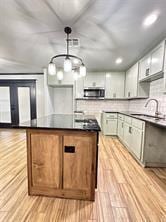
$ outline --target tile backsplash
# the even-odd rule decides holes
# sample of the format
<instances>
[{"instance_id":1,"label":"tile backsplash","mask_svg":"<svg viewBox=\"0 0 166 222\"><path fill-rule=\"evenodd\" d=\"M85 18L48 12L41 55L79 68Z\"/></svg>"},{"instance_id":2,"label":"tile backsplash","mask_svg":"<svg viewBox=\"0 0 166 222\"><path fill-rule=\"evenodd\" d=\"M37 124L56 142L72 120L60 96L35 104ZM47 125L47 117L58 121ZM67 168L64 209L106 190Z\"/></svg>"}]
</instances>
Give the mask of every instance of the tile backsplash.
<instances>
[{"instance_id":1,"label":"tile backsplash","mask_svg":"<svg viewBox=\"0 0 166 222\"><path fill-rule=\"evenodd\" d=\"M107 111L129 111L145 113L154 115L155 111L156 104L153 101L149 103L148 107L144 107L147 101L147 99L136 99L134 100L106 100L100 101L86 100L77 100L76 104L77 110L82 110L89 114L100 113L104 110ZM166 115L166 94L164 94L164 91L163 78L150 82L150 98L154 98L158 100L159 102L159 110L161 113Z\"/></svg>"},{"instance_id":2,"label":"tile backsplash","mask_svg":"<svg viewBox=\"0 0 166 222\"><path fill-rule=\"evenodd\" d=\"M88 112L102 112L103 110L106 111L127 111L129 108L129 104L127 100L96 100L77 100L77 110L82 110Z\"/></svg>"},{"instance_id":3,"label":"tile backsplash","mask_svg":"<svg viewBox=\"0 0 166 222\"><path fill-rule=\"evenodd\" d=\"M151 82L150 85L150 97L148 98L153 98L158 100L159 102L159 110L162 114L166 115L166 94L164 94L164 91L163 78L156 80ZM146 99L140 99L142 100L135 99L137 100L133 100L129 101L129 111L132 111L146 113L154 115L156 106L155 102L153 102L153 101L148 104L148 107L145 107L145 105L147 101Z\"/></svg>"}]
</instances>

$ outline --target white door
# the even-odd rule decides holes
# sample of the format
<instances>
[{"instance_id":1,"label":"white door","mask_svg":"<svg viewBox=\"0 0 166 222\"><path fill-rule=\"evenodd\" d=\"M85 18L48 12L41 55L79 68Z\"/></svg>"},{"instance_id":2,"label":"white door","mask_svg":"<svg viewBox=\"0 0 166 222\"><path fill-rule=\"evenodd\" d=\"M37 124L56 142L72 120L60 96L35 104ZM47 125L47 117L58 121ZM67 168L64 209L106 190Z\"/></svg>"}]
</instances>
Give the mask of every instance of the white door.
<instances>
[{"instance_id":1,"label":"white door","mask_svg":"<svg viewBox=\"0 0 166 222\"><path fill-rule=\"evenodd\" d=\"M54 113L57 114L72 114L73 112L73 87L55 87L54 90Z\"/></svg>"},{"instance_id":2,"label":"white door","mask_svg":"<svg viewBox=\"0 0 166 222\"><path fill-rule=\"evenodd\" d=\"M30 104L30 88L28 87L18 87L18 98L19 114L19 121L20 123L28 121L31 119L31 114L30 109L31 111Z\"/></svg>"},{"instance_id":3,"label":"white door","mask_svg":"<svg viewBox=\"0 0 166 222\"><path fill-rule=\"evenodd\" d=\"M11 115L10 100L10 87L3 86L5 87L0 87L0 122L3 123L11 123Z\"/></svg>"}]
</instances>

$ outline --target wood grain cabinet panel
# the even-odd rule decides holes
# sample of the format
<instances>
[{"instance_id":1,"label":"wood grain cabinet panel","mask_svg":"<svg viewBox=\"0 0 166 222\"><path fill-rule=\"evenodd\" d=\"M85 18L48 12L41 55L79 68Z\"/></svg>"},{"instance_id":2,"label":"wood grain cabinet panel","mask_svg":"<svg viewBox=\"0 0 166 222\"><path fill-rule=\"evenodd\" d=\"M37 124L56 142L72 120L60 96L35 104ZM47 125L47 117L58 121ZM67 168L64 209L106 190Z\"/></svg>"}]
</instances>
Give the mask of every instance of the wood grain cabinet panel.
<instances>
[{"instance_id":1,"label":"wood grain cabinet panel","mask_svg":"<svg viewBox=\"0 0 166 222\"><path fill-rule=\"evenodd\" d=\"M93 152L94 150L92 144L93 146L93 137L89 136L82 136L70 135L68 136L64 136L64 159L63 166L64 164L63 171L63 189L68 189L90 191L91 187L92 174L93 162ZM71 153L67 151L68 147L72 147L74 152Z\"/></svg>"},{"instance_id":2,"label":"wood grain cabinet panel","mask_svg":"<svg viewBox=\"0 0 166 222\"><path fill-rule=\"evenodd\" d=\"M35 133L37 134L31 134L31 146L32 176L32 185L36 187L58 188L60 188L61 184L60 174L61 174L60 168L61 154L60 140L59 136L50 134L39 134Z\"/></svg>"},{"instance_id":3,"label":"wood grain cabinet panel","mask_svg":"<svg viewBox=\"0 0 166 222\"><path fill-rule=\"evenodd\" d=\"M92 132L60 130L34 130L29 129L27 132L28 177L28 191L29 195L42 195L54 197L70 198L75 199L94 200L95 196L95 187L97 179L97 165L98 145L97 147L98 139L98 135L96 132Z\"/></svg>"}]
</instances>

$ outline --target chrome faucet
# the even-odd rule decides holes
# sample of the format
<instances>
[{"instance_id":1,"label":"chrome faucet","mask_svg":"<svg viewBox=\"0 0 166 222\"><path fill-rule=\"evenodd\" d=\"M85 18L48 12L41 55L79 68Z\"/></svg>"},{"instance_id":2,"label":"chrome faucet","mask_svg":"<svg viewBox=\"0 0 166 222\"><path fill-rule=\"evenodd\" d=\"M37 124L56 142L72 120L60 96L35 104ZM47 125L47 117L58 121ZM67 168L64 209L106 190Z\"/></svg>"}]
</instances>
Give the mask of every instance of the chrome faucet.
<instances>
[{"instance_id":1,"label":"chrome faucet","mask_svg":"<svg viewBox=\"0 0 166 222\"><path fill-rule=\"evenodd\" d=\"M150 99L146 102L145 107L147 107L149 103L149 102L154 101L156 102L156 107L155 116L157 116L158 117L160 113L159 110L159 101L156 99Z\"/></svg>"}]
</instances>

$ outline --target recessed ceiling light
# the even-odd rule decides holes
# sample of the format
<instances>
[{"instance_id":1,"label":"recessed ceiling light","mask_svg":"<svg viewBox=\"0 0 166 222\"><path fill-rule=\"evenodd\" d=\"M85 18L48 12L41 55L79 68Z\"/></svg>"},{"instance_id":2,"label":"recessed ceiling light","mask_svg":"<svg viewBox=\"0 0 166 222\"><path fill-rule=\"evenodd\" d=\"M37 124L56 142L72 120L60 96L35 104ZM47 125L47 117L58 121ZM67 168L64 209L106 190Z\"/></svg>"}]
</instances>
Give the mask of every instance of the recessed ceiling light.
<instances>
[{"instance_id":1,"label":"recessed ceiling light","mask_svg":"<svg viewBox=\"0 0 166 222\"><path fill-rule=\"evenodd\" d=\"M115 64L119 64L122 63L123 59L121 58L117 58L115 62L117 63Z\"/></svg>"},{"instance_id":2,"label":"recessed ceiling light","mask_svg":"<svg viewBox=\"0 0 166 222\"><path fill-rule=\"evenodd\" d=\"M106 78L110 78L110 73L106 73Z\"/></svg>"},{"instance_id":3,"label":"recessed ceiling light","mask_svg":"<svg viewBox=\"0 0 166 222\"><path fill-rule=\"evenodd\" d=\"M149 26L156 22L156 21L158 18L158 13L153 13L149 15L144 19L143 24L145 27Z\"/></svg>"}]
</instances>

